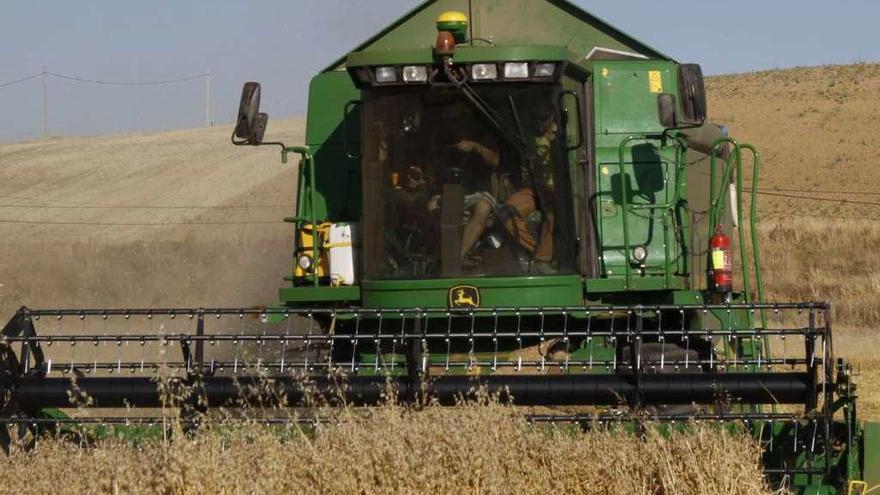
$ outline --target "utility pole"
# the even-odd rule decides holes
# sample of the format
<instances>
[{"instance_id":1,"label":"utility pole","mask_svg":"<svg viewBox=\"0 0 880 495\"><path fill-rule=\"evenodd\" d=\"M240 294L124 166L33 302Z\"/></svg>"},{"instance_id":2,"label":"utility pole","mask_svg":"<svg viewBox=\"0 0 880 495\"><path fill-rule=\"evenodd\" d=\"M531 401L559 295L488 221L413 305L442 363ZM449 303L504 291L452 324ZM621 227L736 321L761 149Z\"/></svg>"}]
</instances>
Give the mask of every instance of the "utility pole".
<instances>
[{"instance_id":1,"label":"utility pole","mask_svg":"<svg viewBox=\"0 0 880 495\"><path fill-rule=\"evenodd\" d=\"M47 79L47 67L43 65L43 70L41 74L42 87L43 97L43 124L42 135L44 138L48 136L48 102Z\"/></svg>"},{"instance_id":2,"label":"utility pole","mask_svg":"<svg viewBox=\"0 0 880 495\"><path fill-rule=\"evenodd\" d=\"M206 127L213 127L212 115L211 102L211 73L210 68L206 74Z\"/></svg>"}]
</instances>

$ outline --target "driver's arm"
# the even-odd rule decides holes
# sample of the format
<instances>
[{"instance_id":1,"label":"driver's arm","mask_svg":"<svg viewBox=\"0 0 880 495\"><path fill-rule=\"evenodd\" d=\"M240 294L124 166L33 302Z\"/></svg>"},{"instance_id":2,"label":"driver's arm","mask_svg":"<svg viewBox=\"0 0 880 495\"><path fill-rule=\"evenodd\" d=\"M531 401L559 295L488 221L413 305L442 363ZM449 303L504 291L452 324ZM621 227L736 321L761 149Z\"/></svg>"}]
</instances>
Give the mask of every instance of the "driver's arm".
<instances>
[{"instance_id":1,"label":"driver's arm","mask_svg":"<svg viewBox=\"0 0 880 495\"><path fill-rule=\"evenodd\" d=\"M500 153L477 142L469 140L461 140L454 146L461 151L467 153L476 153L490 166L494 168L498 167L500 163Z\"/></svg>"}]
</instances>

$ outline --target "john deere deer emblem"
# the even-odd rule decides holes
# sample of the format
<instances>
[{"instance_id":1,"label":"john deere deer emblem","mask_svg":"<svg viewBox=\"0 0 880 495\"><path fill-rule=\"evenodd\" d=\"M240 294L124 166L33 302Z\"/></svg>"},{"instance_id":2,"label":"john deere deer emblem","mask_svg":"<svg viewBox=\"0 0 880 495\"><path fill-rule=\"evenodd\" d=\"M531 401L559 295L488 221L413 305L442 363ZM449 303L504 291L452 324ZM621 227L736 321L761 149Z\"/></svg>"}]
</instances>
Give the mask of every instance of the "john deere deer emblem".
<instances>
[{"instance_id":1,"label":"john deere deer emblem","mask_svg":"<svg viewBox=\"0 0 880 495\"><path fill-rule=\"evenodd\" d=\"M480 307L480 296L479 291L476 287L470 286L457 286L449 290L449 307L454 308L476 308Z\"/></svg>"}]
</instances>

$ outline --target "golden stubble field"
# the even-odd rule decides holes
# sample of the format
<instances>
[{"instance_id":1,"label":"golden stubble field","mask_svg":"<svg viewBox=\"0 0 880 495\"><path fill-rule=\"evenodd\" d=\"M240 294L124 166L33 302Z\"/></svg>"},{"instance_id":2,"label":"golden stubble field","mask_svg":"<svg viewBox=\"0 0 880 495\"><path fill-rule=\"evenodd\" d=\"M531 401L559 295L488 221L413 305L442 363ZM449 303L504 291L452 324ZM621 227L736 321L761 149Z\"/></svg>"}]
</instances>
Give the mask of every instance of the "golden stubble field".
<instances>
[{"instance_id":1,"label":"golden stubble field","mask_svg":"<svg viewBox=\"0 0 880 495\"><path fill-rule=\"evenodd\" d=\"M242 150L228 143L229 127L171 132L87 138L55 138L0 146L0 320L23 304L33 307L252 306L271 304L291 262L292 232L280 219L293 213L294 167L280 165L276 148ZM880 145L872 129L880 108L880 65L862 65L802 68L712 78L709 82L710 114L741 141L753 143L763 152L760 236L769 300L831 300L835 305L835 351L856 365L862 417L880 419L880 357L875 352L880 314L880 279L874 253L880 242ZM477 478L461 475L458 488L472 492L488 487L533 486L535 490L572 489L588 493L611 493L600 484L607 472L586 477L582 451L625 452L616 438L567 438L551 446L545 437L532 437L508 419L506 410L489 407L444 419L431 413L413 419L394 409L375 413L387 426L358 423L330 431L321 442L302 437L287 444L261 436L254 447L228 448L210 438L172 450L159 445L137 452L117 445L84 454L62 445L46 445L46 455L7 465L3 472L22 468L91 491L149 492L186 493L189 487L223 482L235 488L235 468L258 458L268 484L253 489L304 489L277 473L291 469L329 491L344 492L351 482L408 490L393 467L418 461L404 454L409 448L432 459L445 447L452 459L418 465L432 475L419 487L444 489L434 477L453 475L476 460ZM748 462L731 466L712 444L749 459L748 444L697 437L658 447L669 457L623 455L619 461L632 468L619 478L636 480L622 492L647 493L670 473L680 473L684 464L664 464L664 459L706 459L706 477L723 469L746 481L758 468ZM303 120L272 121L268 138L298 145L303 142ZM95 469L101 484L87 485L69 472ZM595 485L566 486L565 475L576 469L581 480L597 480ZM356 459L356 466L332 467L329 459ZM695 493L738 493L713 485ZM758 493L761 488L743 481L744 493ZM543 466L527 475L519 466ZM370 480L361 477L360 468L375 474ZM662 493L692 493L673 487ZM169 465L178 466L164 474L158 471ZM375 442L375 449L358 446Z\"/></svg>"}]
</instances>

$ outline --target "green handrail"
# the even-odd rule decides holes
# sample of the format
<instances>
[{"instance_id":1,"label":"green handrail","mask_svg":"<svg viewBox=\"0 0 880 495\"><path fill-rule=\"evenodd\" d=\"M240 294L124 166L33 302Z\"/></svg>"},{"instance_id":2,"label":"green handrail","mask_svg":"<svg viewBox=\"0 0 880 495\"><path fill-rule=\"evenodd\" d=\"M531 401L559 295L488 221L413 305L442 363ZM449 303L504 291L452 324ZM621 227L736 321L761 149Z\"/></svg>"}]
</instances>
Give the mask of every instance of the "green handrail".
<instances>
[{"instance_id":1,"label":"green handrail","mask_svg":"<svg viewBox=\"0 0 880 495\"><path fill-rule=\"evenodd\" d=\"M725 195L725 190L722 188L717 197L715 192L716 184L716 169L718 154L722 145L727 144L732 145L733 149L730 156L725 163L724 170L722 176L722 184L729 184L735 163L741 159L740 154L740 145L734 138L724 137L716 140L710 148L710 199L711 203L710 208L710 232L714 232L717 227L719 214L724 208L723 200Z\"/></svg>"},{"instance_id":2,"label":"green handrail","mask_svg":"<svg viewBox=\"0 0 880 495\"><path fill-rule=\"evenodd\" d=\"M758 302L764 302L764 289L761 266L759 243L757 235L757 216L758 186L760 174L761 163L761 156L756 147L750 144L743 144L740 148L750 151L753 157L752 184L750 212L750 222L753 262ZM765 309L760 310L763 328L767 328L767 319Z\"/></svg>"},{"instance_id":3,"label":"green handrail","mask_svg":"<svg viewBox=\"0 0 880 495\"><path fill-rule=\"evenodd\" d=\"M751 301L749 266L745 236L743 232L744 220L743 202L742 198L743 190L743 167L742 150L746 150L752 153L753 160L752 167L752 194L749 217L750 238L752 250L752 265L754 269L757 298L760 302L764 302L764 290L760 259L760 249L757 234L757 196L761 163L761 157L756 147L749 144L741 144L730 138L722 138L713 143L710 170L710 196L712 203L710 218L710 228L714 230L717 226L721 213L726 210L723 200L726 192L722 189L717 196L715 192L716 176L716 155L722 145L731 144L733 148L731 154L726 163L723 175L722 185L730 183L730 173L736 170L737 201L737 230L743 275L744 298L747 303ZM762 339L763 354L769 359L772 355L770 339ZM762 327L766 329L768 325L766 311L762 309L760 315ZM747 316L749 326L754 325L754 317L750 312Z\"/></svg>"},{"instance_id":4,"label":"green handrail","mask_svg":"<svg viewBox=\"0 0 880 495\"><path fill-rule=\"evenodd\" d=\"M306 165L308 173L308 187L306 193L307 200L309 207L309 217L306 221L310 221L313 229L312 246L312 259L315 264L311 277L314 287L319 287L319 278L317 269L317 265L319 257L317 213L315 195L316 185L314 161L309 147L305 146L298 147L283 147L281 152L282 154L282 163L287 164L289 155L291 153L299 154L301 159L299 166L300 166L299 177L302 178L302 166ZM297 230L301 229L301 225L306 219L298 215L295 219L297 223Z\"/></svg>"},{"instance_id":5,"label":"green handrail","mask_svg":"<svg viewBox=\"0 0 880 495\"><path fill-rule=\"evenodd\" d=\"M678 146L676 153L674 194L671 202L664 205L650 205L654 208L670 209L680 201L685 185L683 171L686 163L687 151L687 142L682 136L674 135L655 135L645 134L641 135L631 135L623 139L618 146L618 164L620 179L622 216L624 244L624 263L625 273L624 288L628 290L632 276L632 270L628 257L631 250L629 236L629 210L630 210L625 169L625 153L630 143L637 140L658 140L663 141L667 139L673 140ZM670 243L664 214L664 272L668 287L670 276Z\"/></svg>"}]
</instances>

